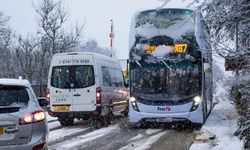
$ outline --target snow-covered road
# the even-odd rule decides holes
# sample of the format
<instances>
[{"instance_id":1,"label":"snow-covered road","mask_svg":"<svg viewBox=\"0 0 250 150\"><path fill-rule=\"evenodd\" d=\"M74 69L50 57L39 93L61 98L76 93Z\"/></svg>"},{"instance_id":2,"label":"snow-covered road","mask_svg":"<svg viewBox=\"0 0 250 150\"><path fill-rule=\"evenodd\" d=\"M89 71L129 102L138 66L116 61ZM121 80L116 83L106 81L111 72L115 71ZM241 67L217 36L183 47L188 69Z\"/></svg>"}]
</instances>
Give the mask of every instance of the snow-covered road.
<instances>
[{"instance_id":1,"label":"snow-covered road","mask_svg":"<svg viewBox=\"0 0 250 150\"><path fill-rule=\"evenodd\" d=\"M74 126L68 127L61 127L57 121L51 122L49 123L49 127L51 130L49 136L49 149L56 150L78 149L97 150L108 150L112 149L127 150L135 149L136 150L154 149L156 150L169 148L170 150L174 147L182 149L188 149L194 140L195 136L197 132L194 130L190 130L186 129L178 130L172 129L169 127L156 126L152 128L132 129L127 126L127 117L119 117L119 119L116 119L112 125L98 129L95 129L87 124L86 121L78 121Z\"/></svg>"},{"instance_id":2,"label":"snow-covered road","mask_svg":"<svg viewBox=\"0 0 250 150\"><path fill-rule=\"evenodd\" d=\"M235 150L240 150L242 146L242 142L238 138L234 136L234 132L237 126L237 120L238 116L232 103L228 98L224 89L220 86L214 96L215 103L217 103L212 111L205 124L201 130L186 128L173 128L169 126L149 126L149 128L132 129L128 127L127 118L121 116L114 119L113 123L107 127L96 129L87 121L75 121L74 126L66 127L62 127L56 119L49 117L49 127L50 131L49 138L49 149L54 150L71 150L75 149L100 150L144 150L148 149L153 150L184 150L188 149L193 150L207 149L216 150L226 150L230 149Z\"/></svg>"}]
</instances>

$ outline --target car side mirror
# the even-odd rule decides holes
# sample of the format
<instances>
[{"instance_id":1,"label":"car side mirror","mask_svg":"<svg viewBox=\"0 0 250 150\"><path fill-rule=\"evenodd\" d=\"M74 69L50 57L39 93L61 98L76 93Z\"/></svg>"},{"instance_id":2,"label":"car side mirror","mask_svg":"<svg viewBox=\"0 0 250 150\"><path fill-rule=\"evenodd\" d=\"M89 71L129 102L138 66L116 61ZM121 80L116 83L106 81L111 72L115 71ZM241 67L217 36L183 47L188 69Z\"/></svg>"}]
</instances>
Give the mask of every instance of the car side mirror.
<instances>
[{"instance_id":1,"label":"car side mirror","mask_svg":"<svg viewBox=\"0 0 250 150\"><path fill-rule=\"evenodd\" d=\"M38 100L40 106L42 107L46 107L49 103L48 104L48 99L44 97L40 97L36 99Z\"/></svg>"}]
</instances>

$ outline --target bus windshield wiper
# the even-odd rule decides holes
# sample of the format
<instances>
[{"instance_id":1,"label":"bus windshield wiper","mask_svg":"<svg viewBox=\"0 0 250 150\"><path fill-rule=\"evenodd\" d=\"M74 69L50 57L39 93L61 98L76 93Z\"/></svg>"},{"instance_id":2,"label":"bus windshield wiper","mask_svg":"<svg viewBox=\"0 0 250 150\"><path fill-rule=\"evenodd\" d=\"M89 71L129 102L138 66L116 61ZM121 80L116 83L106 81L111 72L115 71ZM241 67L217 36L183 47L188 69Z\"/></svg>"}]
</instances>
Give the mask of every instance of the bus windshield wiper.
<instances>
[{"instance_id":1,"label":"bus windshield wiper","mask_svg":"<svg viewBox=\"0 0 250 150\"><path fill-rule=\"evenodd\" d=\"M173 74L173 69L163 60L161 60L165 66L169 69L171 74Z\"/></svg>"},{"instance_id":2,"label":"bus windshield wiper","mask_svg":"<svg viewBox=\"0 0 250 150\"><path fill-rule=\"evenodd\" d=\"M137 64L138 65L142 68L142 66L136 59L135 61Z\"/></svg>"}]
</instances>

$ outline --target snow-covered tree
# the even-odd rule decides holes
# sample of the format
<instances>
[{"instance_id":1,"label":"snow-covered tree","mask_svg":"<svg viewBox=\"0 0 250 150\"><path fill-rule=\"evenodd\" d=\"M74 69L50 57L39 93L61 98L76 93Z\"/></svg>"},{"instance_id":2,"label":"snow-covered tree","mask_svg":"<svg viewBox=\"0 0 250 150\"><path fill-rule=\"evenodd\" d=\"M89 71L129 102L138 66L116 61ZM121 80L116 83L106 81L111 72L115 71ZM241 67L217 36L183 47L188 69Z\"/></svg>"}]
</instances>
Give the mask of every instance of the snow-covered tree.
<instances>
[{"instance_id":1,"label":"snow-covered tree","mask_svg":"<svg viewBox=\"0 0 250 150\"><path fill-rule=\"evenodd\" d=\"M1 12L0 13L0 36L4 35L8 27L7 24L9 20L9 17L3 14L5 13Z\"/></svg>"},{"instance_id":2,"label":"snow-covered tree","mask_svg":"<svg viewBox=\"0 0 250 150\"><path fill-rule=\"evenodd\" d=\"M248 18L250 14L249 9L249 0L206 0L201 6L202 10L211 32L210 32L212 39L214 47L221 56L234 55L232 56L245 54L247 49L249 45L247 43L249 40L250 31L246 30L250 24L249 19ZM236 53L236 49L238 50Z\"/></svg>"},{"instance_id":3,"label":"snow-covered tree","mask_svg":"<svg viewBox=\"0 0 250 150\"><path fill-rule=\"evenodd\" d=\"M103 48L99 47L97 41L93 39L89 39L85 44L81 46L77 49L76 50L76 51L83 52L94 52L109 56L110 56L111 52L110 49L106 48Z\"/></svg>"},{"instance_id":4,"label":"snow-covered tree","mask_svg":"<svg viewBox=\"0 0 250 150\"><path fill-rule=\"evenodd\" d=\"M67 33L67 31L64 27L66 23L68 17L68 13L64 8L62 2L58 0L40 0L38 4L34 6L39 18L38 23L38 24L41 29L38 33L42 35L42 37L46 37L50 45L49 54L51 56L56 53L65 52L66 52L70 51L78 45L80 39L83 26L76 25L74 29L71 32Z\"/></svg>"},{"instance_id":5,"label":"snow-covered tree","mask_svg":"<svg viewBox=\"0 0 250 150\"><path fill-rule=\"evenodd\" d=\"M0 68L1 72L0 73L0 77L13 77L14 75L13 65L13 61L11 61L11 53L12 35L12 30L8 27L9 17L5 16L1 11L0 14L0 65L1 63Z\"/></svg>"},{"instance_id":6,"label":"snow-covered tree","mask_svg":"<svg viewBox=\"0 0 250 150\"><path fill-rule=\"evenodd\" d=\"M210 33L212 38L213 46L216 50L219 55L223 57L232 56L234 61L238 62L237 66L239 70L242 70L240 75L244 75L240 77L237 74L235 84L231 85L234 92L232 92L234 97L235 97L238 110L241 116L239 123L240 128L238 132L240 137L244 139L246 148L250 148L250 121L249 123L250 109L250 98L249 87L250 82L249 77L245 77L250 68L249 67L249 55L250 29L249 31L250 23L250 0L207 0L200 6L210 29Z\"/></svg>"},{"instance_id":7,"label":"snow-covered tree","mask_svg":"<svg viewBox=\"0 0 250 150\"><path fill-rule=\"evenodd\" d=\"M33 37L28 35L26 38L23 38L20 34L17 38L17 46L16 46L14 54L15 54L16 65L16 69L22 77L27 79L32 83L34 79L34 75L37 70L38 62L35 58L35 54L37 50L37 42L33 39L36 39Z\"/></svg>"},{"instance_id":8,"label":"snow-covered tree","mask_svg":"<svg viewBox=\"0 0 250 150\"><path fill-rule=\"evenodd\" d=\"M37 13L38 17L38 26L40 27L37 33L38 41L37 45L39 50L37 54L37 58L39 62L37 76L41 85L47 84L47 78L50 61L53 55L57 53L68 52L73 51L80 43L81 36L83 25L75 25L71 30L67 30L66 25L68 17L68 12L64 9L62 1L58 0L40 0L38 1L33 1L34 7Z\"/></svg>"}]
</instances>

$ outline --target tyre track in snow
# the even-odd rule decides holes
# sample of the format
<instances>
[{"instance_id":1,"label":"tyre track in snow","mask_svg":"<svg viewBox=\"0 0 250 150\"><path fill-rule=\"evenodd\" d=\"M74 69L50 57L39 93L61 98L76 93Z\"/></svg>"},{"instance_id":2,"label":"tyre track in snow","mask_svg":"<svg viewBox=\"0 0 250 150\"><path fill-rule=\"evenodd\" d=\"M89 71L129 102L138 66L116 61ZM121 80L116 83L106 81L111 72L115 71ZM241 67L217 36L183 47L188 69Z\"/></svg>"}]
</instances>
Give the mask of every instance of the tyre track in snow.
<instances>
[{"instance_id":1,"label":"tyre track in snow","mask_svg":"<svg viewBox=\"0 0 250 150\"><path fill-rule=\"evenodd\" d=\"M69 128L65 128L53 131L51 133L49 136L49 143L48 141L49 147L53 147L53 145L57 145L57 143L61 143L65 141L68 141L77 136L82 135L88 133L92 131L91 128L78 128L73 127ZM65 134L66 133L68 134Z\"/></svg>"},{"instance_id":2,"label":"tyre track in snow","mask_svg":"<svg viewBox=\"0 0 250 150\"><path fill-rule=\"evenodd\" d=\"M127 118L126 118L122 120L121 121L118 125L119 126L119 130L116 131L118 132L114 132L111 134L109 134L104 137L89 142L84 145L76 147L78 148L76 149L82 150L86 149L91 150L116 150L121 148L127 145L135 140L141 140L149 137L150 136L146 133L144 132L147 130L143 129L129 129L127 125ZM162 130L158 130L155 132L150 133L148 134L153 135L158 133Z\"/></svg>"},{"instance_id":3,"label":"tyre track in snow","mask_svg":"<svg viewBox=\"0 0 250 150\"><path fill-rule=\"evenodd\" d=\"M188 150L190 146L191 146L195 139L197 132L197 131L186 130L180 131L175 130L171 130L166 134L165 134L156 142L151 146L150 150Z\"/></svg>"},{"instance_id":4,"label":"tyre track in snow","mask_svg":"<svg viewBox=\"0 0 250 150\"><path fill-rule=\"evenodd\" d=\"M49 149L54 150L80 149L97 150L118 150L116 149L125 150L135 149L138 150L146 149L159 150L173 150L171 149L186 150L193 142L197 131L188 129L181 130L166 128L162 129L163 126L153 127L153 129L147 129L143 128L139 129L130 129L127 124L127 117L122 117L120 118L116 118L110 126L99 129L94 129L94 127L89 127L89 123L88 125L81 124L66 128L62 128L51 131L50 134L57 136L54 134L59 132L69 133L65 136L61 137L59 136L55 139L49 141ZM162 128L158 130L157 128Z\"/></svg>"},{"instance_id":5,"label":"tyre track in snow","mask_svg":"<svg viewBox=\"0 0 250 150\"><path fill-rule=\"evenodd\" d=\"M139 129L130 129L127 125L127 119L123 119L119 124L119 130L116 130L116 132L113 132L102 137L77 146L71 148L82 150L132 150L130 149L137 150L143 150L147 149L158 150L174 150L172 149L184 150L188 149L193 142L197 133L196 130L188 129L180 129L164 128L161 126L157 126L150 129L143 128Z\"/></svg>"},{"instance_id":6,"label":"tyre track in snow","mask_svg":"<svg viewBox=\"0 0 250 150\"><path fill-rule=\"evenodd\" d=\"M71 138L71 139L57 144L49 147L49 149L54 150L65 150L78 149L83 146L84 146L84 149L89 149L85 147L89 145L95 145L99 147L100 145L95 142L100 140L98 139L107 139L107 137L111 136L114 134L118 133L120 129L118 125L116 123L115 125L111 125L111 126L95 130L90 131L92 132L87 132L81 135Z\"/></svg>"},{"instance_id":7,"label":"tyre track in snow","mask_svg":"<svg viewBox=\"0 0 250 150\"><path fill-rule=\"evenodd\" d=\"M54 150L59 150L64 149L62 150L73 149L94 149L94 150L99 148L103 149L103 145L104 146L108 147L108 144L106 144L106 141L110 141L114 137L122 132L120 131L126 129L120 126L124 126L125 123L126 125L127 118L123 117L117 117L110 126L101 128L100 129L96 129L93 127L91 127L86 130L81 132L81 131L75 134L70 133L70 129L71 131L80 126L73 126L69 128L63 128L51 131L49 135L53 134L52 135L56 132L61 132L58 130L64 131L66 134L68 131L68 135L63 137L64 138L59 138L59 140L50 140L49 143L49 149ZM119 141L123 141L119 139L124 138L130 139L130 138L135 136L139 133L137 132L131 131L132 135L126 135L125 131L124 131L122 136L119 136L119 138L115 140ZM109 143L109 146L116 147L118 147L112 144L110 145ZM136 131L140 131L139 129ZM119 143L119 147L121 147ZM84 126L83 129L81 130L84 130ZM111 148L106 148L109 149Z\"/></svg>"},{"instance_id":8,"label":"tyre track in snow","mask_svg":"<svg viewBox=\"0 0 250 150\"><path fill-rule=\"evenodd\" d=\"M59 122L50 122L48 123L50 132L49 135L49 149L61 149L60 146L61 145L66 142L69 141L75 140L76 138L76 137L88 134L92 132L96 132L94 131L98 130L93 127L90 120L82 121L81 119L80 121L76 121L73 126L65 127L61 126ZM124 117L120 115L113 117L112 124L109 126L112 126L118 123L122 119L124 119ZM99 129L100 130L103 128Z\"/></svg>"},{"instance_id":9,"label":"tyre track in snow","mask_svg":"<svg viewBox=\"0 0 250 150\"><path fill-rule=\"evenodd\" d=\"M83 120L79 120L75 119L75 121L73 125L68 127L62 126L58 120L53 118L53 120L48 120L49 135L48 138L48 145L53 145L60 142L71 139L71 138L76 136L81 135L87 132L90 132L89 121Z\"/></svg>"}]
</instances>

